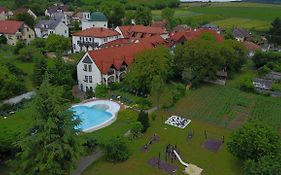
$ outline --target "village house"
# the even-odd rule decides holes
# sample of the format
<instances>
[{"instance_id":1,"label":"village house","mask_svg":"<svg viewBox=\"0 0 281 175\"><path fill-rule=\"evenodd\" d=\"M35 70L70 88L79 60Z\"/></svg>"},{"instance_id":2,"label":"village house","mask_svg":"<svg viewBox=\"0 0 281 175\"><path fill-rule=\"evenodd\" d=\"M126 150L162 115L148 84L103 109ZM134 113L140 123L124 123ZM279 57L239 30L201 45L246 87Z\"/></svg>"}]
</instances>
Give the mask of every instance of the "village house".
<instances>
[{"instance_id":1,"label":"village house","mask_svg":"<svg viewBox=\"0 0 281 175\"><path fill-rule=\"evenodd\" d=\"M251 36L249 32L244 29L240 28L235 28L233 31L233 36L237 41L242 42L246 41L247 39L247 41L251 40Z\"/></svg>"},{"instance_id":2,"label":"village house","mask_svg":"<svg viewBox=\"0 0 281 175\"><path fill-rule=\"evenodd\" d=\"M94 13L88 12L83 12L82 29L83 30L84 30L88 28L97 27L102 28L100 27L104 28L108 28L108 21L106 17L103 13L99 12L92 12Z\"/></svg>"},{"instance_id":3,"label":"village house","mask_svg":"<svg viewBox=\"0 0 281 175\"><path fill-rule=\"evenodd\" d=\"M221 28L216 25L212 24L206 24L201 26L202 29L206 29L213 30L220 34L222 30Z\"/></svg>"},{"instance_id":4,"label":"village house","mask_svg":"<svg viewBox=\"0 0 281 175\"><path fill-rule=\"evenodd\" d=\"M9 13L9 11L5 8L0 6L0 20L4 20L8 19Z\"/></svg>"},{"instance_id":5,"label":"village house","mask_svg":"<svg viewBox=\"0 0 281 175\"><path fill-rule=\"evenodd\" d=\"M261 50L261 47L258 45L252 42L248 41L244 41L243 43L247 49L248 51L248 57L253 57L256 51Z\"/></svg>"},{"instance_id":6,"label":"village house","mask_svg":"<svg viewBox=\"0 0 281 175\"><path fill-rule=\"evenodd\" d=\"M122 81L125 77L127 68L134 60L134 56L143 51L148 49L152 49L159 45L158 43L152 43L153 39L145 38L132 43L123 45L90 51L87 52L82 58L77 65L77 69L78 85L80 90L85 92L88 90L94 90L98 84L102 83L107 85L111 83L118 82ZM157 36L160 38L163 40L161 36Z\"/></svg>"},{"instance_id":7,"label":"village house","mask_svg":"<svg viewBox=\"0 0 281 175\"><path fill-rule=\"evenodd\" d=\"M0 21L0 34L4 35L7 39L7 44L12 45L16 45L17 42L20 41L24 42L25 44L29 44L35 37L34 31L22 21L18 21L4 20L5 21Z\"/></svg>"},{"instance_id":8,"label":"village house","mask_svg":"<svg viewBox=\"0 0 281 175\"><path fill-rule=\"evenodd\" d=\"M114 29L121 34L121 38L136 38L136 39L140 38L151 37L149 36L160 35L165 39L167 39L169 36L169 34L165 28L159 27L155 27L139 25L133 25L129 26L119 26Z\"/></svg>"},{"instance_id":9,"label":"village house","mask_svg":"<svg viewBox=\"0 0 281 175\"><path fill-rule=\"evenodd\" d=\"M210 29L205 29L199 28L201 29L197 29L191 30L189 29L181 31L175 33L171 33L170 38L168 40L172 49L176 47L177 44L182 44L187 41L189 41L195 39L199 39L202 35L207 33L213 35L217 42L221 42L225 39L222 36L215 31Z\"/></svg>"},{"instance_id":10,"label":"village house","mask_svg":"<svg viewBox=\"0 0 281 175\"><path fill-rule=\"evenodd\" d=\"M259 78L257 78L253 80L253 84L256 89L259 90L271 90L272 88L273 81L272 80L268 80Z\"/></svg>"},{"instance_id":11,"label":"village house","mask_svg":"<svg viewBox=\"0 0 281 175\"><path fill-rule=\"evenodd\" d=\"M88 51L97 49L100 45L113 41L119 38L120 38L120 34L114 30L101 27L91 27L93 28L88 28L84 30L76 32L72 36L73 52L75 53L83 51Z\"/></svg>"},{"instance_id":12,"label":"village house","mask_svg":"<svg viewBox=\"0 0 281 175\"><path fill-rule=\"evenodd\" d=\"M55 13L67 13L68 11L68 6L59 4L55 4L49 7L49 8L45 10L45 16L49 16L50 17Z\"/></svg>"},{"instance_id":13,"label":"village house","mask_svg":"<svg viewBox=\"0 0 281 175\"><path fill-rule=\"evenodd\" d=\"M13 16L17 16L15 15L26 13L33 17L34 21L35 20L37 19L37 15L30 9L28 8L22 7L17 9L13 12Z\"/></svg>"},{"instance_id":14,"label":"village house","mask_svg":"<svg viewBox=\"0 0 281 175\"><path fill-rule=\"evenodd\" d=\"M40 20L35 27L35 32L37 37L42 38L47 38L49 35L54 34L60 35L65 37L69 37L69 29L66 23L66 15L62 13L53 13L50 19L48 20Z\"/></svg>"}]
</instances>

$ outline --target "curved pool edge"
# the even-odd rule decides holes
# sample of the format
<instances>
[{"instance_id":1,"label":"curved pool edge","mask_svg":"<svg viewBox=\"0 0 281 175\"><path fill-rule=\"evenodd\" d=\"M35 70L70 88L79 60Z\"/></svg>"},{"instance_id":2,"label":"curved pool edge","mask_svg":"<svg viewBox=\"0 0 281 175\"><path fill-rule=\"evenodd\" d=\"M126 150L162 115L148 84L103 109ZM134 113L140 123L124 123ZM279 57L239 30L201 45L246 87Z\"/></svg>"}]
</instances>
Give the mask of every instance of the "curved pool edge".
<instances>
[{"instance_id":1,"label":"curved pool edge","mask_svg":"<svg viewBox=\"0 0 281 175\"><path fill-rule=\"evenodd\" d=\"M114 101L101 99L94 99L94 100L83 102L76 104L72 105L72 107L79 106L91 106L99 104L104 104L110 107L105 111L109 113L113 116L108 120L107 120L100 124L96 125L92 127L81 130L83 132L88 133L101 129L110 125L116 121L117 119L117 115L121 108L120 104Z\"/></svg>"}]
</instances>

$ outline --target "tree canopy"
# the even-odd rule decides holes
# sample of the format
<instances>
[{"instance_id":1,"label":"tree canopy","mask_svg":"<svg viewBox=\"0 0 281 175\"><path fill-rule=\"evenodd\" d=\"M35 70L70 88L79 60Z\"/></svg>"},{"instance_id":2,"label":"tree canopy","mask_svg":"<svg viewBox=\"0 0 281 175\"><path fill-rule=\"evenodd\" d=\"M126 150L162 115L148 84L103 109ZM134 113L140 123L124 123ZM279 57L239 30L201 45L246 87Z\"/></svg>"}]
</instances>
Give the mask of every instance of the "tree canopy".
<instances>
[{"instance_id":1,"label":"tree canopy","mask_svg":"<svg viewBox=\"0 0 281 175\"><path fill-rule=\"evenodd\" d=\"M105 152L106 159L109 161L114 162L121 162L127 160L129 157L129 151L127 146L126 143L123 138L119 137L113 137L106 142L103 147Z\"/></svg>"},{"instance_id":2,"label":"tree canopy","mask_svg":"<svg viewBox=\"0 0 281 175\"><path fill-rule=\"evenodd\" d=\"M11 72L10 71L6 65L0 64L0 99L5 99L13 96L18 95L24 91L25 91L25 88L23 82L15 75Z\"/></svg>"},{"instance_id":3,"label":"tree canopy","mask_svg":"<svg viewBox=\"0 0 281 175\"><path fill-rule=\"evenodd\" d=\"M72 112L66 109L68 108L62 98L62 89L51 85L47 76L45 78L37 93L34 103L35 112L34 115L34 120L25 136L18 144L22 150L16 155L16 159L10 164L15 167L15 174L38 175L43 175L47 174L52 175L60 175L69 174L75 166L76 161L81 150L80 145L76 134L79 131L74 128L79 124L79 120L73 117Z\"/></svg>"},{"instance_id":4,"label":"tree canopy","mask_svg":"<svg viewBox=\"0 0 281 175\"><path fill-rule=\"evenodd\" d=\"M231 153L235 156L242 160L248 160L248 159L252 160L257 161L264 156L270 156L274 155L279 152L280 152L281 145L281 141L280 137L276 131L263 123L254 121L251 121L246 124L240 129L235 132L234 133L231 137L230 140L227 145L230 152Z\"/></svg>"},{"instance_id":5,"label":"tree canopy","mask_svg":"<svg viewBox=\"0 0 281 175\"><path fill-rule=\"evenodd\" d=\"M236 41L226 40L222 43L218 43L212 39L209 35L203 35L200 39L187 42L182 45L177 45L175 52L175 57L173 66L173 70L175 77L182 77L184 81L191 81L194 85L198 85L204 78L215 79L216 77L216 72L222 70L226 70L230 75L240 70L246 59L246 50L244 46Z\"/></svg>"},{"instance_id":6,"label":"tree canopy","mask_svg":"<svg viewBox=\"0 0 281 175\"><path fill-rule=\"evenodd\" d=\"M275 18L273 22L272 21L271 26L268 32L268 37L266 38L270 39L268 40L275 44L280 45L281 45L281 20L278 16L277 18Z\"/></svg>"},{"instance_id":7,"label":"tree canopy","mask_svg":"<svg viewBox=\"0 0 281 175\"><path fill-rule=\"evenodd\" d=\"M46 46L45 46L47 51L53 52L57 52L57 53L61 54L70 50L71 50L71 41L70 39L63 36L52 34L46 39Z\"/></svg>"},{"instance_id":8,"label":"tree canopy","mask_svg":"<svg viewBox=\"0 0 281 175\"><path fill-rule=\"evenodd\" d=\"M151 24L152 18L151 10L149 8L143 7L138 7L135 13L135 20L137 24L142 25L140 24L147 26Z\"/></svg>"},{"instance_id":9,"label":"tree canopy","mask_svg":"<svg viewBox=\"0 0 281 175\"><path fill-rule=\"evenodd\" d=\"M167 49L163 47L158 47L158 48L145 51L136 56L136 58L133 63L129 68L128 74L127 75L125 79L126 83L125 83L129 88L138 92L146 94L149 93L152 87L152 81L157 75L164 82L166 82L167 78L171 75L171 67L173 58L168 49Z\"/></svg>"}]
</instances>

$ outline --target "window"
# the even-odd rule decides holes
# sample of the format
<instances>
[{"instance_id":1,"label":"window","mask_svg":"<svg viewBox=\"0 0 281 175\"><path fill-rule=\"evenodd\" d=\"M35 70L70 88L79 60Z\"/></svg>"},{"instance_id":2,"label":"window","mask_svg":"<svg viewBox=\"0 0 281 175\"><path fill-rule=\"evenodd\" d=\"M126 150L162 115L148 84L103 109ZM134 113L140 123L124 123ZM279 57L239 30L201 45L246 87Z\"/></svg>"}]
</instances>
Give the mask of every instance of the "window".
<instances>
[{"instance_id":1,"label":"window","mask_svg":"<svg viewBox=\"0 0 281 175\"><path fill-rule=\"evenodd\" d=\"M88 68L89 72L92 72L92 65L88 65Z\"/></svg>"},{"instance_id":2,"label":"window","mask_svg":"<svg viewBox=\"0 0 281 175\"><path fill-rule=\"evenodd\" d=\"M29 28L27 28L27 31L29 31Z\"/></svg>"},{"instance_id":3,"label":"window","mask_svg":"<svg viewBox=\"0 0 281 175\"><path fill-rule=\"evenodd\" d=\"M88 41L88 38L86 38L86 41Z\"/></svg>"},{"instance_id":4,"label":"window","mask_svg":"<svg viewBox=\"0 0 281 175\"><path fill-rule=\"evenodd\" d=\"M92 38L89 38L90 43L92 40Z\"/></svg>"},{"instance_id":5,"label":"window","mask_svg":"<svg viewBox=\"0 0 281 175\"><path fill-rule=\"evenodd\" d=\"M31 35L28 35L29 38L31 38Z\"/></svg>"},{"instance_id":6,"label":"window","mask_svg":"<svg viewBox=\"0 0 281 175\"><path fill-rule=\"evenodd\" d=\"M53 34L53 31L50 31L50 34Z\"/></svg>"},{"instance_id":7,"label":"window","mask_svg":"<svg viewBox=\"0 0 281 175\"><path fill-rule=\"evenodd\" d=\"M89 83L92 83L92 76L89 76Z\"/></svg>"},{"instance_id":8,"label":"window","mask_svg":"<svg viewBox=\"0 0 281 175\"><path fill-rule=\"evenodd\" d=\"M67 30L65 30L65 33L67 33Z\"/></svg>"},{"instance_id":9,"label":"window","mask_svg":"<svg viewBox=\"0 0 281 175\"><path fill-rule=\"evenodd\" d=\"M73 49L76 49L76 44L73 44Z\"/></svg>"},{"instance_id":10,"label":"window","mask_svg":"<svg viewBox=\"0 0 281 175\"><path fill-rule=\"evenodd\" d=\"M87 71L87 64L84 64L84 69L82 70Z\"/></svg>"},{"instance_id":11,"label":"window","mask_svg":"<svg viewBox=\"0 0 281 175\"><path fill-rule=\"evenodd\" d=\"M80 42L82 39L82 37L80 37Z\"/></svg>"},{"instance_id":12,"label":"window","mask_svg":"<svg viewBox=\"0 0 281 175\"><path fill-rule=\"evenodd\" d=\"M104 42L107 42L108 39L106 38L104 38Z\"/></svg>"},{"instance_id":13,"label":"window","mask_svg":"<svg viewBox=\"0 0 281 175\"><path fill-rule=\"evenodd\" d=\"M88 76L85 76L85 82L88 83Z\"/></svg>"}]
</instances>

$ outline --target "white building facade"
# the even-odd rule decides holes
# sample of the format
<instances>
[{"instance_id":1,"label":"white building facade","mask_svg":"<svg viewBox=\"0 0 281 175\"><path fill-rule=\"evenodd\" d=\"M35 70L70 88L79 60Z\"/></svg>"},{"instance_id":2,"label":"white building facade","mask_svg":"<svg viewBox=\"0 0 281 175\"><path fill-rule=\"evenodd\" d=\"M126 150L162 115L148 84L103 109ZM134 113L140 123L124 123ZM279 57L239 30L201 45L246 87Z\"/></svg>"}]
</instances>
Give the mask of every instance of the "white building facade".
<instances>
[{"instance_id":1,"label":"white building facade","mask_svg":"<svg viewBox=\"0 0 281 175\"><path fill-rule=\"evenodd\" d=\"M97 49L100 45L113 41L120 38L120 34L117 32L110 29L100 28L96 28L92 27L94 28L88 28L88 29L77 32L72 35L72 38L73 52L76 53L83 51L89 51Z\"/></svg>"},{"instance_id":2,"label":"white building facade","mask_svg":"<svg viewBox=\"0 0 281 175\"><path fill-rule=\"evenodd\" d=\"M67 25L64 17L60 18L55 18L48 20L40 20L36 26L35 27L35 32L37 37L42 38L48 38L49 35L53 34L60 35L65 37L69 37L69 29Z\"/></svg>"},{"instance_id":3,"label":"white building facade","mask_svg":"<svg viewBox=\"0 0 281 175\"><path fill-rule=\"evenodd\" d=\"M83 30L87 29L88 28L97 27L108 28L108 21L106 17L103 13L99 12L92 12L94 13L88 12L83 12L82 29Z\"/></svg>"}]
</instances>

